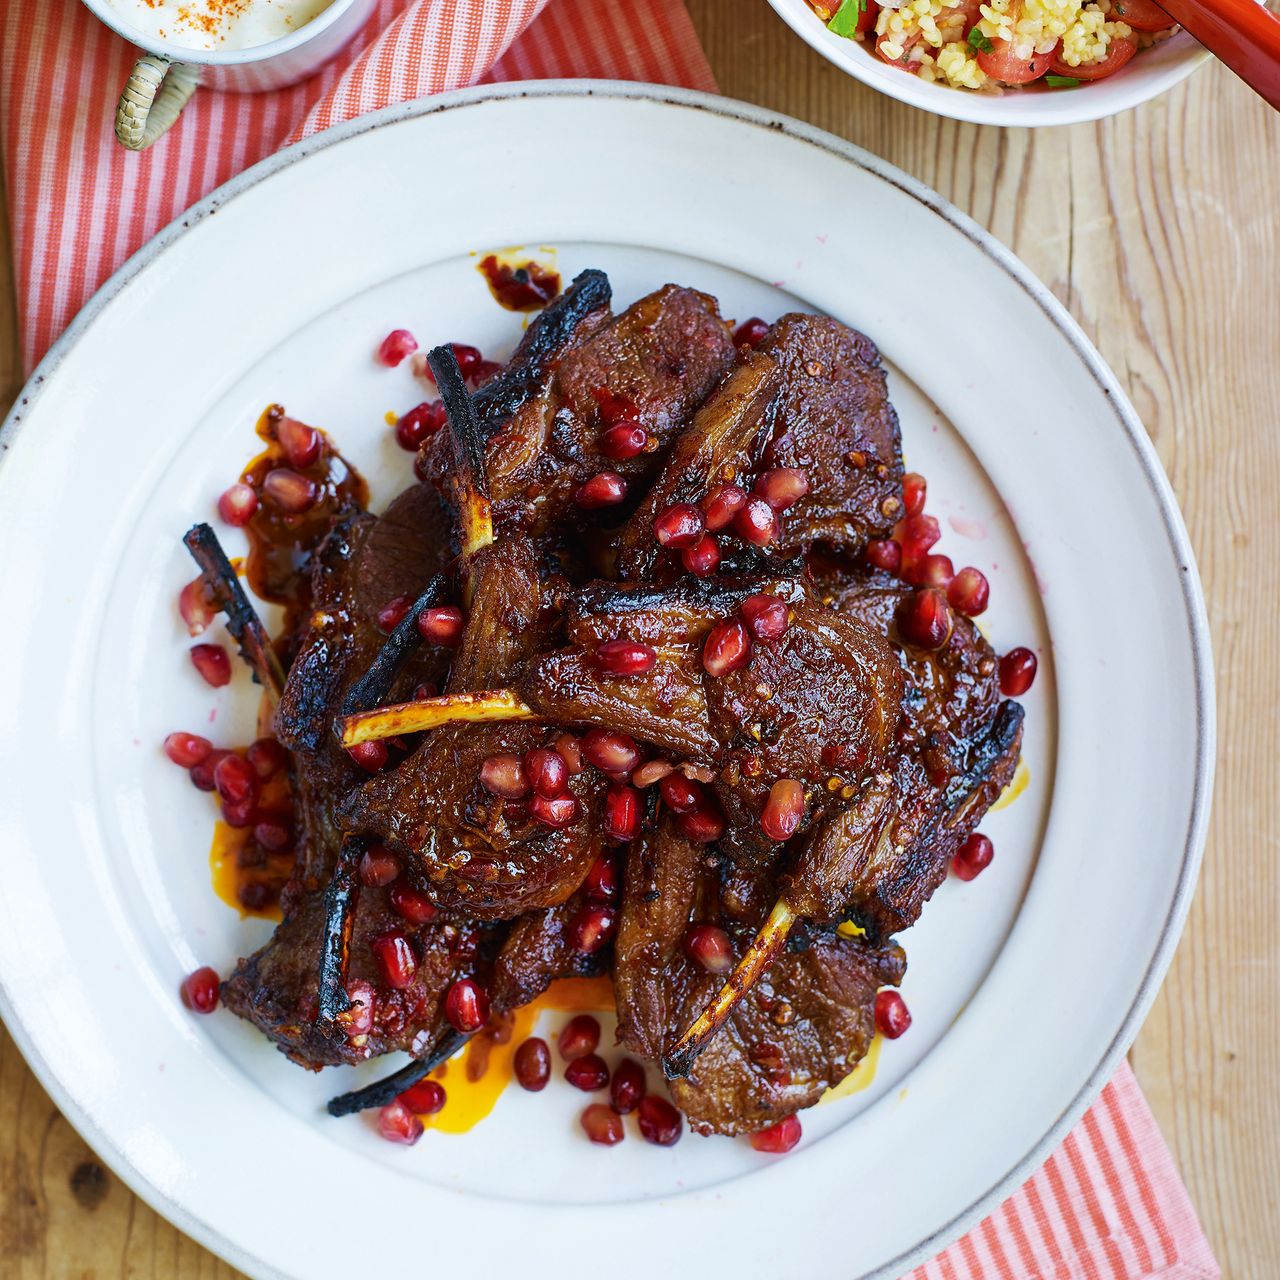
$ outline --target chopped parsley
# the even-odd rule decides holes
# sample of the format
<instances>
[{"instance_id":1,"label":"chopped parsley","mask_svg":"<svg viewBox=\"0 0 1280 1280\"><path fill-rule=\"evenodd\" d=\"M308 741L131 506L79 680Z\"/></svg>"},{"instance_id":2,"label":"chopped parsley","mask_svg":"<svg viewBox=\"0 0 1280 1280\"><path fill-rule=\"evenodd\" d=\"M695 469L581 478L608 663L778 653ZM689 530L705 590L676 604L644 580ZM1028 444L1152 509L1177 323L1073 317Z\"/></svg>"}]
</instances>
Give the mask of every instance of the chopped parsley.
<instances>
[{"instance_id":1,"label":"chopped parsley","mask_svg":"<svg viewBox=\"0 0 1280 1280\"><path fill-rule=\"evenodd\" d=\"M847 37L853 37L856 33L860 14L865 10L867 0L842 0L841 6L827 24L829 30L840 36Z\"/></svg>"},{"instance_id":2,"label":"chopped parsley","mask_svg":"<svg viewBox=\"0 0 1280 1280\"><path fill-rule=\"evenodd\" d=\"M1054 88L1069 89L1078 87L1081 83L1080 79L1067 76L1053 75L1051 74L1044 77L1046 84Z\"/></svg>"},{"instance_id":3,"label":"chopped parsley","mask_svg":"<svg viewBox=\"0 0 1280 1280\"><path fill-rule=\"evenodd\" d=\"M990 52L994 47L992 41L983 34L979 27L975 25L968 34L967 41L970 47L980 52Z\"/></svg>"}]
</instances>

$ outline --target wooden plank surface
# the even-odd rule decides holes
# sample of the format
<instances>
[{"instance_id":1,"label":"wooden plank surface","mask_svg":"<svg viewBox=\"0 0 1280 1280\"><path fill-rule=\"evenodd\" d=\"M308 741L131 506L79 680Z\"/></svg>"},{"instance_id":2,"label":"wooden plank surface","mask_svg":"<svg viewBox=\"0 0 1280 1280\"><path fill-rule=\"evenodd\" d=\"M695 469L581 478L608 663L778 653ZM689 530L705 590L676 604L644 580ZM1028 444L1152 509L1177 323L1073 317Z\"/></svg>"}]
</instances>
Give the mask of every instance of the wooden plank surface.
<instances>
[{"instance_id":1,"label":"wooden plank surface","mask_svg":"<svg viewBox=\"0 0 1280 1280\"><path fill-rule=\"evenodd\" d=\"M1202 881L1172 971L1131 1056L1227 1277L1274 1277L1280 1264L1280 1038L1275 1027L1280 1005L1280 778L1277 773L1280 654L1273 601L1280 534L1280 119L1216 64L1156 102L1101 124L1036 131L1004 131L941 120L890 101L846 78L791 35L760 0L691 0L690 8L723 92L806 120L870 149L930 184L1010 245L1068 306L1125 384L1164 461L1185 513L1207 593L1218 677L1219 749L1214 818ZM0 1276L24 1279L123 1276L136 1280L222 1280L237 1274L154 1214L100 1165L45 1095L6 1034L0 1029ZM0 232L0 408L14 398L20 381L6 231Z\"/></svg>"}]
</instances>

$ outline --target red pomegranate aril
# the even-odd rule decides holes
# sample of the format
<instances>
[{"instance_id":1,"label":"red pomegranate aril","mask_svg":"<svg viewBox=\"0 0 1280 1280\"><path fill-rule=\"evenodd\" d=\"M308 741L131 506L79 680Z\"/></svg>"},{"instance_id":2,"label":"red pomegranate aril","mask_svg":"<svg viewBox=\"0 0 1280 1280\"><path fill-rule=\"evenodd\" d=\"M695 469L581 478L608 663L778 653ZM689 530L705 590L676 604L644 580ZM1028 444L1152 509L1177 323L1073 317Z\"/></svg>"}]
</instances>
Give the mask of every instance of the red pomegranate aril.
<instances>
[{"instance_id":1,"label":"red pomegranate aril","mask_svg":"<svg viewBox=\"0 0 1280 1280\"><path fill-rule=\"evenodd\" d=\"M222 800L221 805L222 820L229 826L236 829L244 829L253 825L257 801L255 797L249 797L242 800L232 801Z\"/></svg>"},{"instance_id":2,"label":"red pomegranate aril","mask_svg":"<svg viewBox=\"0 0 1280 1280\"><path fill-rule=\"evenodd\" d=\"M380 1109L377 1120L378 1131L381 1137L388 1141L404 1145L413 1145L422 1137L424 1126L422 1120L398 1098Z\"/></svg>"},{"instance_id":3,"label":"red pomegranate aril","mask_svg":"<svg viewBox=\"0 0 1280 1280\"><path fill-rule=\"evenodd\" d=\"M623 420L608 428L600 437L599 446L601 452L610 459L619 461L629 459L643 452L649 440L649 435L646 429L638 423L627 420Z\"/></svg>"},{"instance_id":4,"label":"red pomegranate aril","mask_svg":"<svg viewBox=\"0 0 1280 1280\"><path fill-rule=\"evenodd\" d=\"M570 1019L561 1031L557 1041L557 1047L562 1058L567 1062L595 1053L600 1041L601 1029L599 1021L593 1016L586 1014L579 1014Z\"/></svg>"},{"instance_id":5,"label":"red pomegranate aril","mask_svg":"<svg viewBox=\"0 0 1280 1280\"><path fill-rule=\"evenodd\" d=\"M255 770L245 759L237 755L229 753L220 759L214 770L213 781L220 798L229 803L235 803L255 799L259 789L259 780Z\"/></svg>"},{"instance_id":6,"label":"red pomegranate aril","mask_svg":"<svg viewBox=\"0 0 1280 1280\"><path fill-rule=\"evenodd\" d=\"M591 1092L606 1088L609 1082L609 1070L604 1060L594 1053L589 1053L576 1057L565 1067L564 1078L574 1087L586 1092Z\"/></svg>"},{"instance_id":7,"label":"red pomegranate aril","mask_svg":"<svg viewBox=\"0 0 1280 1280\"><path fill-rule=\"evenodd\" d=\"M674 1145L682 1135L683 1127L682 1118L678 1110L664 1098L656 1095L648 1095L639 1102L637 1113L638 1127L645 1140L653 1144L666 1147Z\"/></svg>"},{"instance_id":8,"label":"red pomegranate aril","mask_svg":"<svg viewBox=\"0 0 1280 1280\"><path fill-rule=\"evenodd\" d=\"M516 1080L523 1089L532 1092L538 1092L545 1088L549 1080L552 1066L550 1051L546 1041L539 1037L529 1037L520 1044L514 1056L513 1067Z\"/></svg>"},{"instance_id":9,"label":"red pomegranate aril","mask_svg":"<svg viewBox=\"0 0 1280 1280\"><path fill-rule=\"evenodd\" d=\"M952 582L954 575L954 565L949 557L939 554L928 554L912 565L908 578L913 585L935 587L945 592Z\"/></svg>"},{"instance_id":10,"label":"red pomegranate aril","mask_svg":"<svg viewBox=\"0 0 1280 1280\"><path fill-rule=\"evenodd\" d=\"M877 993L874 1008L875 1024L878 1031L888 1039L897 1039L910 1027L912 1020L911 1015L903 998L896 990L884 989Z\"/></svg>"},{"instance_id":11,"label":"red pomegranate aril","mask_svg":"<svg viewBox=\"0 0 1280 1280\"><path fill-rule=\"evenodd\" d=\"M791 1114L774 1125L750 1135L750 1145L758 1152L769 1154L784 1154L792 1150L798 1143L803 1133L799 1118Z\"/></svg>"},{"instance_id":12,"label":"red pomegranate aril","mask_svg":"<svg viewBox=\"0 0 1280 1280\"><path fill-rule=\"evenodd\" d=\"M367 887L382 887L393 883L399 875L401 870L399 860L381 843L370 846L362 855L359 871L360 883Z\"/></svg>"},{"instance_id":13,"label":"red pomegranate aril","mask_svg":"<svg viewBox=\"0 0 1280 1280\"><path fill-rule=\"evenodd\" d=\"M260 779L265 780L275 775L289 763L288 751L275 738L262 738L256 740L247 748L246 759L254 769Z\"/></svg>"},{"instance_id":14,"label":"red pomegranate aril","mask_svg":"<svg viewBox=\"0 0 1280 1280\"><path fill-rule=\"evenodd\" d=\"M277 439L291 467L302 470L313 465L320 457L323 443L320 431L295 419L284 417L279 420L276 426Z\"/></svg>"},{"instance_id":15,"label":"red pomegranate aril","mask_svg":"<svg viewBox=\"0 0 1280 1280\"><path fill-rule=\"evenodd\" d=\"M206 792L211 792L215 789L213 776L217 765L225 755L230 753L215 748L205 760L192 767L189 775L193 785L199 790Z\"/></svg>"},{"instance_id":16,"label":"red pomegranate aril","mask_svg":"<svg viewBox=\"0 0 1280 1280\"><path fill-rule=\"evenodd\" d=\"M408 329L394 329L382 341L377 352L378 361L388 367L395 367L418 349L418 341Z\"/></svg>"},{"instance_id":17,"label":"red pomegranate aril","mask_svg":"<svg viewBox=\"0 0 1280 1280\"><path fill-rule=\"evenodd\" d=\"M911 560L921 559L941 538L941 531L938 521L933 516L918 514L906 518L899 527L899 539L905 557Z\"/></svg>"},{"instance_id":18,"label":"red pomegranate aril","mask_svg":"<svg viewBox=\"0 0 1280 1280\"><path fill-rule=\"evenodd\" d=\"M982 833L972 832L960 846L952 860L952 869L955 875L963 881L972 881L993 861L994 848L990 839Z\"/></svg>"},{"instance_id":19,"label":"red pomegranate aril","mask_svg":"<svg viewBox=\"0 0 1280 1280\"><path fill-rule=\"evenodd\" d=\"M1017 647L1001 657L999 661L999 681L1001 692L1007 697L1019 697L1026 693L1031 687L1037 671L1038 661L1035 654L1027 648Z\"/></svg>"},{"instance_id":20,"label":"red pomegranate aril","mask_svg":"<svg viewBox=\"0 0 1280 1280\"><path fill-rule=\"evenodd\" d=\"M961 569L953 578L947 589L948 602L959 612L969 617L975 617L985 612L989 602L989 583L986 577L980 570L970 566Z\"/></svg>"},{"instance_id":21,"label":"red pomegranate aril","mask_svg":"<svg viewBox=\"0 0 1280 1280\"><path fill-rule=\"evenodd\" d=\"M743 622L735 618L715 625L708 635L703 647L702 662L705 670L714 677L721 677L746 666L750 660L751 641Z\"/></svg>"},{"instance_id":22,"label":"red pomegranate aril","mask_svg":"<svg viewBox=\"0 0 1280 1280\"><path fill-rule=\"evenodd\" d=\"M789 839L796 833L804 814L805 800L803 786L799 781L792 779L781 779L773 784L763 809L760 820L761 828L770 839L781 842Z\"/></svg>"},{"instance_id":23,"label":"red pomegranate aril","mask_svg":"<svg viewBox=\"0 0 1280 1280\"><path fill-rule=\"evenodd\" d=\"M526 752L523 758L523 772L528 784L538 795L548 799L553 799L564 794L567 790L569 774L567 766L562 756L552 748L533 748Z\"/></svg>"},{"instance_id":24,"label":"red pomegranate aril","mask_svg":"<svg viewBox=\"0 0 1280 1280\"><path fill-rule=\"evenodd\" d=\"M655 517L653 524L654 535L660 545L674 549L680 549L694 546L701 540L706 528L703 512L697 507L688 503L677 503L666 508Z\"/></svg>"},{"instance_id":25,"label":"red pomegranate aril","mask_svg":"<svg viewBox=\"0 0 1280 1280\"><path fill-rule=\"evenodd\" d=\"M718 541L712 533L705 533L696 544L681 551L681 561L685 570L697 576L707 576L715 572L721 560L721 554Z\"/></svg>"},{"instance_id":26,"label":"red pomegranate aril","mask_svg":"<svg viewBox=\"0 0 1280 1280\"><path fill-rule=\"evenodd\" d=\"M582 889L589 897L602 901L611 901L616 897L619 886L619 877L616 863L612 858L601 856L596 859L583 882Z\"/></svg>"},{"instance_id":27,"label":"red pomegranate aril","mask_svg":"<svg viewBox=\"0 0 1280 1280\"><path fill-rule=\"evenodd\" d=\"M384 633L390 633L404 620L413 602L409 596L397 596L386 602L377 612L375 618L378 628Z\"/></svg>"},{"instance_id":28,"label":"red pomegranate aril","mask_svg":"<svg viewBox=\"0 0 1280 1280\"><path fill-rule=\"evenodd\" d=\"M403 881L393 883L388 893L388 899L392 908L403 918L414 925L423 925L435 919L438 913L438 908L427 896Z\"/></svg>"},{"instance_id":29,"label":"red pomegranate aril","mask_svg":"<svg viewBox=\"0 0 1280 1280\"><path fill-rule=\"evenodd\" d=\"M614 1109L622 1115L629 1114L639 1105L646 1092L646 1077L643 1067L633 1059L624 1058L613 1071L610 1086L610 1097Z\"/></svg>"},{"instance_id":30,"label":"red pomegranate aril","mask_svg":"<svg viewBox=\"0 0 1280 1280\"><path fill-rule=\"evenodd\" d=\"M759 477L753 487L754 493L763 498L775 511L782 512L787 510L807 494L810 486L806 472L799 468L781 467L768 470Z\"/></svg>"},{"instance_id":31,"label":"red pomegranate aril","mask_svg":"<svg viewBox=\"0 0 1280 1280\"><path fill-rule=\"evenodd\" d=\"M672 773L673 767L670 762L656 758L641 765L633 772L631 779L633 785L643 788L653 785Z\"/></svg>"},{"instance_id":32,"label":"red pomegranate aril","mask_svg":"<svg viewBox=\"0 0 1280 1280\"><path fill-rule=\"evenodd\" d=\"M749 495L742 487L730 483L715 488L703 501L702 506L706 528L711 531L718 531L730 525L746 503Z\"/></svg>"},{"instance_id":33,"label":"red pomegranate aril","mask_svg":"<svg viewBox=\"0 0 1280 1280\"><path fill-rule=\"evenodd\" d=\"M206 760L212 751L212 744L206 739L198 735L182 732L175 732L166 736L163 744L166 755L175 764L183 768L190 769Z\"/></svg>"},{"instance_id":34,"label":"red pomegranate aril","mask_svg":"<svg viewBox=\"0 0 1280 1280\"><path fill-rule=\"evenodd\" d=\"M363 980L353 980L346 984L345 989L350 1008L337 1015L339 1020L349 1041L358 1042L372 1030L376 996L376 991L372 984Z\"/></svg>"},{"instance_id":35,"label":"red pomegranate aril","mask_svg":"<svg viewBox=\"0 0 1280 1280\"><path fill-rule=\"evenodd\" d=\"M402 990L410 986L417 972L417 959L408 938L403 933L393 932L374 939L370 944L384 981L393 989Z\"/></svg>"},{"instance_id":36,"label":"red pomegranate aril","mask_svg":"<svg viewBox=\"0 0 1280 1280\"><path fill-rule=\"evenodd\" d=\"M733 333L733 340L736 346L747 346L754 348L761 342L768 332L770 326L762 319L758 317L751 317L740 324Z\"/></svg>"},{"instance_id":37,"label":"red pomegranate aril","mask_svg":"<svg viewBox=\"0 0 1280 1280\"><path fill-rule=\"evenodd\" d=\"M896 575L902 570L902 547L897 541L890 539L868 541L864 550L864 558L867 564L876 569Z\"/></svg>"},{"instance_id":38,"label":"red pomegranate aril","mask_svg":"<svg viewBox=\"0 0 1280 1280\"><path fill-rule=\"evenodd\" d=\"M386 744L381 741L371 741L357 744L347 749L347 754L354 763L366 772L377 773L388 764L389 754Z\"/></svg>"},{"instance_id":39,"label":"red pomegranate aril","mask_svg":"<svg viewBox=\"0 0 1280 1280\"><path fill-rule=\"evenodd\" d=\"M596 1103L586 1107L580 1118L581 1125L590 1142L600 1145L612 1146L624 1140L625 1130L622 1117L608 1105Z\"/></svg>"},{"instance_id":40,"label":"red pomegranate aril","mask_svg":"<svg viewBox=\"0 0 1280 1280\"><path fill-rule=\"evenodd\" d=\"M195 668L202 678L211 686L217 688L226 686L231 680L231 669L228 654L220 644L203 643L191 647L190 658Z\"/></svg>"},{"instance_id":41,"label":"red pomegranate aril","mask_svg":"<svg viewBox=\"0 0 1280 1280\"><path fill-rule=\"evenodd\" d=\"M566 766L571 777L581 773L584 766L579 740L571 734L565 732L559 734L553 741L553 747L565 762Z\"/></svg>"},{"instance_id":42,"label":"red pomegranate aril","mask_svg":"<svg viewBox=\"0 0 1280 1280\"><path fill-rule=\"evenodd\" d=\"M785 602L772 595L761 593L747 597L740 606L740 612L752 636L758 640L769 642L779 639L787 631L790 621L789 608Z\"/></svg>"},{"instance_id":43,"label":"red pomegranate aril","mask_svg":"<svg viewBox=\"0 0 1280 1280\"><path fill-rule=\"evenodd\" d=\"M461 642L465 621L462 610L456 606L441 606L423 610L416 621L417 629L424 640L431 644L443 647L457 647Z\"/></svg>"},{"instance_id":44,"label":"red pomegranate aril","mask_svg":"<svg viewBox=\"0 0 1280 1280\"><path fill-rule=\"evenodd\" d=\"M919 515L923 510L926 498L927 486L925 478L918 473L907 473L903 478L903 496L904 516L909 517Z\"/></svg>"},{"instance_id":45,"label":"red pomegranate aril","mask_svg":"<svg viewBox=\"0 0 1280 1280\"><path fill-rule=\"evenodd\" d=\"M731 941L725 930L715 925L702 923L691 925L686 931L683 941L684 949L688 957L707 971L716 974L725 974L733 968L734 958Z\"/></svg>"},{"instance_id":46,"label":"red pomegranate aril","mask_svg":"<svg viewBox=\"0 0 1280 1280\"><path fill-rule=\"evenodd\" d=\"M592 954L600 949L609 941L616 929L616 916L611 908L602 904L590 903L579 910L571 922L570 929L570 938L575 949L584 954Z\"/></svg>"},{"instance_id":47,"label":"red pomegranate aril","mask_svg":"<svg viewBox=\"0 0 1280 1280\"><path fill-rule=\"evenodd\" d=\"M218 514L225 523L234 527L242 527L249 523L259 506L258 496L251 486L242 482L237 482L228 487L219 497L217 503Z\"/></svg>"},{"instance_id":48,"label":"red pomegranate aril","mask_svg":"<svg viewBox=\"0 0 1280 1280\"><path fill-rule=\"evenodd\" d=\"M639 830L641 811L640 793L633 787L623 784L619 784L610 787L606 794L602 819L602 830L608 837L625 842L634 839Z\"/></svg>"},{"instance_id":49,"label":"red pomegranate aril","mask_svg":"<svg viewBox=\"0 0 1280 1280\"><path fill-rule=\"evenodd\" d=\"M464 379L474 376L484 362L483 354L476 346L453 342L449 344Z\"/></svg>"},{"instance_id":50,"label":"red pomegranate aril","mask_svg":"<svg viewBox=\"0 0 1280 1280\"><path fill-rule=\"evenodd\" d=\"M678 815L676 822L678 830L689 839L699 843L712 843L721 838L725 830L725 821L723 815L708 801L702 806L689 812Z\"/></svg>"},{"instance_id":51,"label":"red pomegranate aril","mask_svg":"<svg viewBox=\"0 0 1280 1280\"><path fill-rule=\"evenodd\" d=\"M588 510L602 508L618 504L625 499L627 491L627 481L616 472L599 472L578 487L574 495L574 501L578 506Z\"/></svg>"},{"instance_id":52,"label":"red pomegranate aril","mask_svg":"<svg viewBox=\"0 0 1280 1280\"><path fill-rule=\"evenodd\" d=\"M397 419L394 431L397 444L406 451L415 452L442 428L446 419L441 401L426 401L412 408Z\"/></svg>"},{"instance_id":53,"label":"red pomegranate aril","mask_svg":"<svg viewBox=\"0 0 1280 1280\"><path fill-rule=\"evenodd\" d=\"M289 515L302 514L314 506L319 494L318 486L310 479L291 469L278 467L267 474L262 483L263 494L280 510Z\"/></svg>"},{"instance_id":54,"label":"red pomegranate aril","mask_svg":"<svg viewBox=\"0 0 1280 1280\"><path fill-rule=\"evenodd\" d=\"M529 781L520 757L512 753L503 753L488 757L483 761L479 773L480 785L489 793L504 799L519 800L529 793Z\"/></svg>"},{"instance_id":55,"label":"red pomegranate aril","mask_svg":"<svg viewBox=\"0 0 1280 1280\"><path fill-rule=\"evenodd\" d=\"M254 824L253 838L263 848L270 852L279 852L289 847L293 839L293 832L288 823L277 818L261 818Z\"/></svg>"},{"instance_id":56,"label":"red pomegranate aril","mask_svg":"<svg viewBox=\"0 0 1280 1280\"><path fill-rule=\"evenodd\" d=\"M220 981L217 973L212 967L204 966L195 970L184 979L180 988L180 993L183 1004L191 1011L202 1014L208 1014L215 1010L219 1001L220 989Z\"/></svg>"},{"instance_id":57,"label":"red pomegranate aril","mask_svg":"<svg viewBox=\"0 0 1280 1280\"><path fill-rule=\"evenodd\" d=\"M574 796L568 793L551 798L536 794L528 801L529 813L539 822L553 829L560 829L570 826L579 816L579 804Z\"/></svg>"},{"instance_id":58,"label":"red pomegranate aril","mask_svg":"<svg viewBox=\"0 0 1280 1280\"><path fill-rule=\"evenodd\" d=\"M628 774L641 763L642 753L633 738L619 732L596 727L587 731L580 743L582 756L592 765L613 776Z\"/></svg>"},{"instance_id":59,"label":"red pomegranate aril","mask_svg":"<svg viewBox=\"0 0 1280 1280\"><path fill-rule=\"evenodd\" d=\"M699 807L704 801L704 793L700 785L677 772L672 772L660 780L659 789L663 802L677 814L689 812Z\"/></svg>"},{"instance_id":60,"label":"red pomegranate aril","mask_svg":"<svg viewBox=\"0 0 1280 1280\"><path fill-rule=\"evenodd\" d=\"M430 1115L438 1113L447 1102L447 1094L445 1088L435 1080L423 1079L411 1086L399 1095L397 1100L417 1115Z\"/></svg>"},{"instance_id":61,"label":"red pomegranate aril","mask_svg":"<svg viewBox=\"0 0 1280 1280\"><path fill-rule=\"evenodd\" d=\"M444 1008L447 1019L456 1030L465 1034L478 1030L488 1019L490 1002L487 992L472 979L464 978L456 981L451 985L445 997Z\"/></svg>"},{"instance_id":62,"label":"red pomegranate aril","mask_svg":"<svg viewBox=\"0 0 1280 1280\"><path fill-rule=\"evenodd\" d=\"M939 590L925 587L915 591L901 602L896 613L897 626L902 638L908 643L927 650L938 650L946 644L953 630L954 618L944 595Z\"/></svg>"},{"instance_id":63,"label":"red pomegranate aril","mask_svg":"<svg viewBox=\"0 0 1280 1280\"><path fill-rule=\"evenodd\" d=\"M626 677L642 675L652 670L656 663L657 653L651 646L638 642L625 639L616 639L601 643L595 651L594 660L597 667L608 674Z\"/></svg>"},{"instance_id":64,"label":"red pomegranate aril","mask_svg":"<svg viewBox=\"0 0 1280 1280\"><path fill-rule=\"evenodd\" d=\"M178 602L179 613L191 636L196 636L204 632L216 616L218 609L208 592L202 578L197 578L185 585L179 593Z\"/></svg>"},{"instance_id":65,"label":"red pomegranate aril","mask_svg":"<svg viewBox=\"0 0 1280 1280\"><path fill-rule=\"evenodd\" d=\"M747 542L758 547L766 546L776 538L779 530L778 516L774 509L762 498L757 495L750 495L734 519L733 525L735 532Z\"/></svg>"}]
</instances>

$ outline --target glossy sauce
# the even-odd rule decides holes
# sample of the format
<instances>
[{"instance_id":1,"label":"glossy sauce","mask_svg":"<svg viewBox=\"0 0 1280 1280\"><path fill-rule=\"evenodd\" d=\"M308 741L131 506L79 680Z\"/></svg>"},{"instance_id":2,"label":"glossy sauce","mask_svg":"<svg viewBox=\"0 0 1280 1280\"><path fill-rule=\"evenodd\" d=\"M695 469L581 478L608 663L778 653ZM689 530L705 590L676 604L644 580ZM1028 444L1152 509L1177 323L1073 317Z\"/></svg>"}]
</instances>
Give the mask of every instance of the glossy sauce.
<instances>
[{"instance_id":1,"label":"glossy sauce","mask_svg":"<svg viewBox=\"0 0 1280 1280\"><path fill-rule=\"evenodd\" d=\"M1028 785L1030 780L1030 773L1024 759L1020 756L1015 769L1014 775L1002 793L990 807L989 812L995 812L1008 807L1021 795Z\"/></svg>"},{"instance_id":2,"label":"glossy sauce","mask_svg":"<svg viewBox=\"0 0 1280 1280\"><path fill-rule=\"evenodd\" d=\"M835 1087L826 1091L819 1100L818 1105L836 1101L860 1092L869 1087L874 1080L878 1065L883 1037L877 1034L873 1039L866 1054L849 1075Z\"/></svg>"},{"instance_id":3,"label":"glossy sauce","mask_svg":"<svg viewBox=\"0 0 1280 1280\"><path fill-rule=\"evenodd\" d=\"M532 259L518 261L501 258L496 254L488 254L476 267L484 277L495 300L506 309L513 311L528 312L543 308L560 293L561 277L554 268Z\"/></svg>"},{"instance_id":4,"label":"glossy sauce","mask_svg":"<svg viewBox=\"0 0 1280 1280\"><path fill-rule=\"evenodd\" d=\"M218 898L239 912L242 918L252 917L277 921L281 919L280 894L293 869L295 854L291 846L278 851L265 850L253 837L253 827L235 828L219 818L215 823L209 858L213 889ZM283 816L292 812L292 800L287 770L282 770L263 783L259 804L260 811ZM234 753L244 757L246 751L239 749Z\"/></svg>"}]
</instances>

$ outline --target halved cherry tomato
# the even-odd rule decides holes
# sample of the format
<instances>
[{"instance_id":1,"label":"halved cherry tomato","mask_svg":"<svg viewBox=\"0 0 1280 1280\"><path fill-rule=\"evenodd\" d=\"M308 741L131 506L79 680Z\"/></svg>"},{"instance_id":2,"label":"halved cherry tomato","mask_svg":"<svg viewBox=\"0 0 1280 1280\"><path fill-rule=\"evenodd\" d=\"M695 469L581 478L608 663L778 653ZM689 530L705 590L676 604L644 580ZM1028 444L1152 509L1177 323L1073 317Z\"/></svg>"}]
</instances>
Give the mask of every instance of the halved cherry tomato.
<instances>
[{"instance_id":1,"label":"halved cherry tomato","mask_svg":"<svg viewBox=\"0 0 1280 1280\"><path fill-rule=\"evenodd\" d=\"M1137 31L1154 32L1168 29L1176 25L1175 20L1153 0L1112 0L1111 16L1113 20L1122 21Z\"/></svg>"},{"instance_id":2,"label":"halved cherry tomato","mask_svg":"<svg viewBox=\"0 0 1280 1280\"><path fill-rule=\"evenodd\" d=\"M992 48L988 51L979 51L976 56L977 63L986 74L997 81L1013 85L1029 83L1043 76L1055 62L1060 45L1045 53L1034 53L1028 58L1016 56L1009 41L998 39L992 41Z\"/></svg>"},{"instance_id":3,"label":"halved cherry tomato","mask_svg":"<svg viewBox=\"0 0 1280 1280\"><path fill-rule=\"evenodd\" d=\"M859 13L855 29L856 33L865 33L873 29L880 6L872 0L865 0L864 7Z\"/></svg>"},{"instance_id":4,"label":"halved cherry tomato","mask_svg":"<svg viewBox=\"0 0 1280 1280\"><path fill-rule=\"evenodd\" d=\"M1082 81L1096 81L1111 75L1120 70L1137 53L1137 43L1128 37L1118 37L1111 40L1106 57L1098 62L1073 67L1056 58L1049 70L1051 74L1069 77Z\"/></svg>"}]
</instances>

